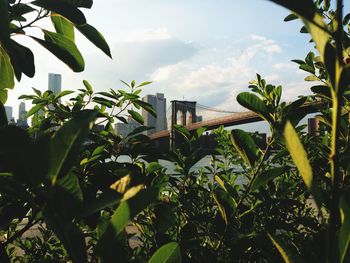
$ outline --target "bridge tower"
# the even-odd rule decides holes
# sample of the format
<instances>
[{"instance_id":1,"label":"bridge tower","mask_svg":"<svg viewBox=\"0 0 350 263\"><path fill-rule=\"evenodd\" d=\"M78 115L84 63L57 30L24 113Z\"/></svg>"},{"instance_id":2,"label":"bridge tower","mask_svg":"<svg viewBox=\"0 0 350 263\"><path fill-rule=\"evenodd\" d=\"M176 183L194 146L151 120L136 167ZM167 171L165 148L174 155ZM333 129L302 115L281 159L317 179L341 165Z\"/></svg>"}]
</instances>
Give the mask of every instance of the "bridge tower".
<instances>
[{"instance_id":1,"label":"bridge tower","mask_svg":"<svg viewBox=\"0 0 350 263\"><path fill-rule=\"evenodd\" d=\"M185 126L196 122L196 101L181 101L175 100L171 101L172 110L171 119L170 140L170 146L172 150L174 147L175 139L176 135L175 133L174 126L179 123L177 123L178 115L179 112L180 116L180 125ZM188 123L186 123L187 121L187 114L189 114Z\"/></svg>"}]
</instances>

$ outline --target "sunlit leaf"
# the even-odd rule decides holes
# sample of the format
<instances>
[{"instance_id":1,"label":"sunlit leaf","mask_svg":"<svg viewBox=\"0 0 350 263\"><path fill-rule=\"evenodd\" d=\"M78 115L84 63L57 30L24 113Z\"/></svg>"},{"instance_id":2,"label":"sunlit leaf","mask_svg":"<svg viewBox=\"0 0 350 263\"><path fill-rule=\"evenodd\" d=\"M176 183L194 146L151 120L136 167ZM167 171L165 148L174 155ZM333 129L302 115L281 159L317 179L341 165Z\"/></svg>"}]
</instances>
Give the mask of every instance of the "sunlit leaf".
<instances>
[{"instance_id":1,"label":"sunlit leaf","mask_svg":"<svg viewBox=\"0 0 350 263\"><path fill-rule=\"evenodd\" d=\"M236 149L244 161L252 167L256 161L258 157L258 148L253 139L248 133L242 130L236 129L231 131L231 139Z\"/></svg>"},{"instance_id":2,"label":"sunlit leaf","mask_svg":"<svg viewBox=\"0 0 350 263\"><path fill-rule=\"evenodd\" d=\"M69 39L73 42L75 41L74 27L72 23L68 20L62 16L58 14L53 13L52 15L51 13L51 20L55 28L56 32L63 35Z\"/></svg>"},{"instance_id":3,"label":"sunlit leaf","mask_svg":"<svg viewBox=\"0 0 350 263\"><path fill-rule=\"evenodd\" d=\"M281 255L285 263L296 263L299 261L294 261L291 255L290 256L290 252L286 250L286 249L277 238L272 237L272 235L268 234L269 237L272 242L277 249L278 251Z\"/></svg>"},{"instance_id":4,"label":"sunlit leaf","mask_svg":"<svg viewBox=\"0 0 350 263\"><path fill-rule=\"evenodd\" d=\"M181 263L181 253L179 245L175 242L171 242L171 243L166 244L159 248L152 256L148 262L149 263Z\"/></svg>"},{"instance_id":5,"label":"sunlit leaf","mask_svg":"<svg viewBox=\"0 0 350 263\"><path fill-rule=\"evenodd\" d=\"M7 89L12 89L14 86L14 72L12 66L10 62L10 59L5 50L0 47L0 91L3 91ZM6 98L3 94L1 101L4 105L5 104L7 96L7 91L6 94Z\"/></svg>"},{"instance_id":6,"label":"sunlit leaf","mask_svg":"<svg viewBox=\"0 0 350 263\"><path fill-rule=\"evenodd\" d=\"M112 58L112 57L109 46L108 45L105 39L101 33L95 28L92 26L88 24L84 24L76 27L81 33L97 47L102 50L105 54Z\"/></svg>"},{"instance_id":7,"label":"sunlit leaf","mask_svg":"<svg viewBox=\"0 0 350 263\"><path fill-rule=\"evenodd\" d=\"M271 121L271 117L269 115L269 111L267 107L263 101L257 96L254 94L247 92L243 92L239 94L238 93L237 100L241 105L250 110L255 112L261 116L264 119L269 122Z\"/></svg>"}]
</instances>

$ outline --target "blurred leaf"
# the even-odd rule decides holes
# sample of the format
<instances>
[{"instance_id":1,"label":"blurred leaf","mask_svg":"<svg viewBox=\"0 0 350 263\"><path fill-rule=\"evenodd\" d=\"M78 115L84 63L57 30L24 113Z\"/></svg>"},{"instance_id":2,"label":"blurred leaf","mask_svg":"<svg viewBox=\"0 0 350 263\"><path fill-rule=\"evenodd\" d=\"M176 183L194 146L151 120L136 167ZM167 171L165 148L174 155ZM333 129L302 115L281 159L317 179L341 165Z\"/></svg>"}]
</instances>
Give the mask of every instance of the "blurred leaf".
<instances>
[{"instance_id":1,"label":"blurred leaf","mask_svg":"<svg viewBox=\"0 0 350 263\"><path fill-rule=\"evenodd\" d=\"M29 77L33 77L35 73L34 56L31 50L28 48L16 42L17 41L10 40L8 45L7 46L8 54L10 58L17 80L20 81L22 72L27 76Z\"/></svg>"},{"instance_id":2,"label":"blurred leaf","mask_svg":"<svg viewBox=\"0 0 350 263\"><path fill-rule=\"evenodd\" d=\"M55 28L56 32L63 35L73 42L75 41L74 27L72 23L68 20L62 16L58 14L53 13L52 15L51 13L51 20Z\"/></svg>"},{"instance_id":3,"label":"blurred leaf","mask_svg":"<svg viewBox=\"0 0 350 263\"><path fill-rule=\"evenodd\" d=\"M14 73L9 57L5 51L5 50L0 47L0 91L2 91L10 88L11 90L14 86ZM4 96L1 100L2 103L5 104L6 100Z\"/></svg>"},{"instance_id":4,"label":"blurred leaf","mask_svg":"<svg viewBox=\"0 0 350 263\"><path fill-rule=\"evenodd\" d=\"M146 174L148 175L154 173L163 169L164 167L160 164L157 162L152 162L148 164L147 163Z\"/></svg>"},{"instance_id":5,"label":"blurred leaf","mask_svg":"<svg viewBox=\"0 0 350 263\"><path fill-rule=\"evenodd\" d=\"M340 206L342 217L342 223L339 232L339 254L340 262L343 262L347 253L349 247L350 237L350 207L348 203L345 199L346 198L341 198L340 202Z\"/></svg>"},{"instance_id":6,"label":"blurred leaf","mask_svg":"<svg viewBox=\"0 0 350 263\"><path fill-rule=\"evenodd\" d=\"M38 104L36 105L29 110L26 115L27 118L31 116L40 110L44 107L44 104Z\"/></svg>"},{"instance_id":7,"label":"blurred leaf","mask_svg":"<svg viewBox=\"0 0 350 263\"><path fill-rule=\"evenodd\" d=\"M52 53L59 59L70 67L73 71L78 72L83 71L85 66L84 60L80 52L72 41L60 34L43 30L45 37L46 41L33 37L32 38L47 49Z\"/></svg>"},{"instance_id":8,"label":"blurred leaf","mask_svg":"<svg viewBox=\"0 0 350 263\"><path fill-rule=\"evenodd\" d=\"M312 0L269 0L284 7L304 17L309 20L312 20L317 10Z\"/></svg>"},{"instance_id":9,"label":"blurred leaf","mask_svg":"<svg viewBox=\"0 0 350 263\"><path fill-rule=\"evenodd\" d=\"M158 198L158 189L153 188L149 188L141 191L135 196L128 200L121 203L118 207L113 214L111 219L106 227L98 241L97 248L97 253L101 258L103 262L115 262L115 251L120 245L120 236L129 222L131 220L139 213Z\"/></svg>"},{"instance_id":10,"label":"blurred leaf","mask_svg":"<svg viewBox=\"0 0 350 263\"><path fill-rule=\"evenodd\" d=\"M1 95L0 98L0 127L2 126L6 126L8 123L6 112L4 105L1 101Z\"/></svg>"},{"instance_id":11,"label":"blurred leaf","mask_svg":"<svg viewBox=\"0 0 350 263\"><path fill-rule=\"evenodd\" d=\"M56 95L55 99L58 99L67 95L74 93L74 91L67 90L63 90L65 91L62 91L58 94Z\"/></svg>"},{"instance_id":12,"label":"blurred leaf","mask_svg":"<svg viewBox=\"0 0 350 263\"><path fill-rule=\"evenodd\" d=\"M248 133L242 130L236 129L231 131L231 139L236 149L244 161L252 167L253 167L258 157L258 148L253 139Z\"/></svg>"},{"instance_id":13,"label":"blurred leaf","mask_svg":"<svg viewBox=\"0 0 350 263\"><path fill-rule=\"evenodd\" d=\"M85 25L80 25L76 27L81 33L97 47L100 49L107 55L111 58L113 58L112 57L109 46L108 45L105 39L101 33L96 29L92 26L88 24L83 24Z\"/></svg>"},{"instance_id":14,"label":"blurred leaf","mask_svg":"<svg viewBox=\"0 0 350 263\"><path fill-rule=\"evenodd\" d=\"M181 263L181 251L179 246L177 242L173 242L166 244L159 248L152 256L149 260L148 263Z\"/></svg>"},{"instance_id":15,"label":"blurred leaf","mask_svg":"<svg viewBox=\"0 0 350 263\"><path fill-rule=\"evenodd\" d=\"M275 238L271 236L273 235L268 234L268 236L281 255L284 261L284 262L289 263L299 262L301 261L296 261L293 259L293 255L288 251L287 251L285 247L282 246L280 241Z\"/></svg>"},{"instance_id":16,"label":"blurred leaf","mask_svg":"<svg viewBox=\"0 0 350 263\"><path fill-rule=\"evenodd\" d=\"M86 89L89 93L90 94L94 93L93 92L93 89L91 85L87 80L83 80L83 83Z\"/></svg>"},{"instance_id":17,"label":"blurred leaf","mask_svg":"<svg viewBox=\"0 0 350 263\"><path fill-rule=\"evenodd\" d=\"M285 166L283 167L276 167L269 170L263 172L258 175L253 182L251 186L251 191L255 191L256 190L260 187L264 185L275 178L281 175L290 169L289 167Z\"/></svg>"},{"instance_id":18,"label":"blurred leaf","mask_svg":"<svg viewBox=\"0 0 350 263\"><path fill-rule=\"evenodd\" d=\"M84 15L78 8L67 1L42 0L36 0L30 3L34 5L35 5L54 12L59 14L66 18L70 21L77 25L81 25L86 24L86 20Z\"/></svg>"},{"instance_id":19,"label":"blurred leaf","mask_svg":"<svg viewBox=\"0 0 350 263\"><path fill-rule=\"evenodd\" d=\"M0 43L7 43L7 42L10 38L9 24L9 20L8 13L9 15L8 9L8 5L7 1L0 1Z\"/></svg>"},{"instance_id":20,"label":"blurred leaf","mask_svg":"<svg viewBox=\"0 0 350 263\"><path fill-rule=\"evenodd\" d=\"M137 85L136 89L137 88L142 87L148 85L152 83L153 82L142 82L141 84Z\"/></svg>"},{"instance_id":21,"label":"blurred leaf","mask_svg":"<svg viewBox=\"0 0 350 263\"><path fill-rule=\"evenodd\" d=\"M286 18L285 16L284 20L286 22L298 19L298 16L292 13L293 14L289 14Z\"/></svg>"},{"instance_id":22,"label":"blurred leaf","mask_svg":"<svg viewBox=\"0 0 350 263\"><path fill-rule=\"evenodd\" d=\"M50 154L49 166L50 168L48 176L51 180L53 185L56 183L57 179L63 176L71 169L72 165L76 162L81 144L83 143L88 132L90 123L92 122L97 114L97 111L86 110L81 112L76 116L64 124L53 136L49 144Z\"/></svg>"},{"instance_id":23,"label":"blurred leaf","mask_svg":"<svg viewBox=\"0 0 350 263\"><path fill-rule=\"evenodd\" d=\"M134 120L141 124L145 123L144 122L144 120L142 116L137 112L133 110L128 110L128 112Z\"/></svg>"},{"instance_id":24,"label":"blurred leaf","mask_svg":"<svg viewBox=\"0 0 350 263\"><path fill-rule=\"evenodd\" d=\"M87 256L86 252L87 250L84 237L79 227L78 227L72 222L61 218L57 216L55 212L47 209L44 212L44 218L47 224L54 232L60 240L64 246L67 251L73 262L78 262L80 263L87 262Z\"/></svg>"}]
</instances>

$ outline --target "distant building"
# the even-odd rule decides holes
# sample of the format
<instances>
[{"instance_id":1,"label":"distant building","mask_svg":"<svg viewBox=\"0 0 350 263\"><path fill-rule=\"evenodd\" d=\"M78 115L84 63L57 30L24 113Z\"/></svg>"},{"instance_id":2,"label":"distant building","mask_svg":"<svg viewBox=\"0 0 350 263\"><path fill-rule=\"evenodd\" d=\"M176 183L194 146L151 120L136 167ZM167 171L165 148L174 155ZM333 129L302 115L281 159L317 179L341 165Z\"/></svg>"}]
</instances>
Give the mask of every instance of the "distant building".
<instances>
[{"instance_id":1,"label":"distant building","mask_svg":"<svg viewBox=\"0 0 350 263\"><path fill-rule=\"evenodd\" d=\"M124 138L130 133L138 127L140 126L140 124L134 120L130 118L129 120L128 118L128 123L116 123L115 126L115 131L117 135L119 135Z\"/></svg>"},{"instance_id":2,"label":"distant building","mask_svg":"<svg viewBox=\"0 0 350 263\"><path fill-rule=\"evenodd\" d=\"M194 121L198 122L202 122L203 120L203 116L201 115L196 115L196 120Z\"/></svg>"},{"instance_id":3,"label":"distant building","mask_svg":"<svg viewBox=\"0 0 350 263\"><path fill-rule=\"evenodd\" d=\"M56 95L61 92L61 88L62 78L60 74L50 73L48 75L48 90L52 91Z\"/></svg>"},{"instance_id":4,"label":"distant building","mask_svg":"<svg viewBox=\"0 0 350 263\"><path fill-rule=\"evenodd\" d=\"M10 106L5 106L5 110L8 122L9 121L13 118L13 108Z\"/></svg>"},{"instance_id":5,"label":"distant building","mask_svg":"<svg viewBox=\"0 0 350 263\"><path fill-rule=\"evenodd\" d=\"M142 110L142 116L144 119L145 125L149 127L153 127L155 128L147 131L146 130L146 135L149 135L153 133L167 129L166 108L166 99L162 93L158 93L155 95L147 95L142 99L143 101L148 103L152 106L155 111L157 115L157 118L154 117L149 113L143 109Z\"/></svg>"},{"instance_id":6,"label":"distant building","mask_svg":"<svg viewBox=\"0 0 350 263\"><path fill-rule=\"evenodd\" d=\"M308 130L308 134L313 136L318 135L319 125L319 120L316 118L309 118L308 121L307 126Z\"/></svg>"},{"instance_id":7,"label":"distant building","mask_svg":"<svg viewBox=\"0 0 350 263\"><path fill-rule=\"evenodd\" d=\"M19 106L18 116L17 125L21 127L26 128L28 127L27 118L27 114L26 107L24 102L21 102Z\"/></svg>"}]
</instances>

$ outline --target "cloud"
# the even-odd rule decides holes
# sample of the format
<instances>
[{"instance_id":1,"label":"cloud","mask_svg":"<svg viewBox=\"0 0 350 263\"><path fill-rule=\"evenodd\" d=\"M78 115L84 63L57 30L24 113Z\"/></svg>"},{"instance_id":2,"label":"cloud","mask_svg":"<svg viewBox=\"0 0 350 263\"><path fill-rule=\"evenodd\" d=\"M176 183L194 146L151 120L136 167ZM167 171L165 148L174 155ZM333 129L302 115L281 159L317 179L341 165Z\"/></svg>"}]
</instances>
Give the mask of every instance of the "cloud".
<instances>
[{"instance_id":1,"label":"cloud","mask_svg":"<svg viewBox=\"0 0 350 263\"><path fill-rule=\"evenodd\" d=\"M144 42L158 40L165 40L170 39L172 38L166 27L158 27L160 28L141 30L143 31L135 31L131 33L125 37L124 42Z\"/></svg>"},{"instance_id":2,"label":"cloud","mask_svg":"<svg viewBox=\"0 0 350 263\"><path fill-rule=\"evenodd\" d=\"M247 91L248 82L255 78L255 73L259 72L267 81L277 85L280 84L284 85L284 93L283 98L288 101L295 99L298 95L303 94L308 91L308 86L301 77L299 82L295 80L295 67L289 66L289 64L278 61L274 54L282 52L281 46L273 40L267 38L262 36L250 35L240 45L232 49L237 51L228 54L225 60L215 63L205 58L215 57L215 49L200 50L193 56L186 60L160 67L155 70L149 75L154 84L153 90L164 92L168 100L184 98L188 100L195 100L202 105L213 106L232 111L240 111L244 110L236 101L236 96L243 91ZM285 70L280 73L280 69Z\"/></svg>"}]
</instances>

